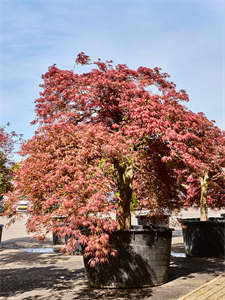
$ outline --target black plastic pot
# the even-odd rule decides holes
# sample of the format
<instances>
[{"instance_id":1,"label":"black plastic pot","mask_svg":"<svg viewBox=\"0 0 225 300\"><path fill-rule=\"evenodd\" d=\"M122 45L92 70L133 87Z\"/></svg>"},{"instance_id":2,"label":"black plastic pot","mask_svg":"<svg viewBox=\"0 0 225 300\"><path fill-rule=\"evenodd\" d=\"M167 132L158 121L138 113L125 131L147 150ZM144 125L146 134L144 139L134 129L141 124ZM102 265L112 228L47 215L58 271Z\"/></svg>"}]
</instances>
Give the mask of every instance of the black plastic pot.
<instances>
[{"instance_id":1,"label":"black plastic pot","mask_svg":"<svg viewBox=\"0 0 225 300\"><path fill-rule=\"evenodd\" d=\"M60 236L60 235L55 232L53 232L53 245L66 245L68 240L68 239L72 237L72 235L65 235L65 237ZM76 254L74 255L79 255L83 254L82 247L79 243L78 243L76 247L71 253ZM61 216L62 217L53 217L53 219L62 220L62 221L66 218ZM63 227L65 224L62 222L58 224L58 227ZM67 226L69 226L69 223L67 223Z\"/></svg>"},{"instance_id":2,"label":"black plastic pot","mask_svg":"<svg viewBox=\"0 0 225 300\"><path fill-rule=\"evenodd\" d=\"M0 224L0 243L1 245L2 232L4 225L2 224Z\"/></svg>"},{"instance_id":3,"label":"black plastic pot","mask_svg":"<svg viewBox=\"0 0 225 300\"><path fill-rule=\"evenodd\" d=\"M172 233L173 229L167 228L162 228L155 226L151 230L149 226L133 226L132 230L123 230L114 232L110 241L115 247L119 253L117 257L109 257L109 263L101 263L93 268L88 265L88 259L84 258L84 262L86 273L90 286L100 288L129 288L151 286L156 286L167 282L169 270Z\"/></svg>"},{"instance_id":4,"label":"black plastic pot","mask_svg":"<svg viewBox=\"0 0 225 300\"><path fill-rule=\"evenodd\" d=\"M83 250L81 244L79 243L77 243L76 248L71 252L75 255L81 255L83 254ZM68 239L72 237L72 235L66 235L65 238L65 242L67 245Z\"/></svg>"},{"instance_id":5,"label":"black plastic pot","mask_svg":"<svg viewBox=\"0 0 225 300\"><path fill-rule=\"evenodd\" d=\"M64 238L59 235L55 232L53 232L53 245L65 245L66 241L65 243L65 236ZM62 222L57 226L60 227L64 226L63 220L66 218L62 216L58 216L56 217L52 217L53 220L62 220Z\"/></svg>"},{"instance_id":6,"label":"black plastic pot","mask_svg":"<svg viewBox=\"0 0 225 300\"><path fill-rule=\"evenodd\" d=\"M138 224L139 225L149 226L150 224L154 224L158 226L164 227L168 227L169 225L169 223L171 215L166 215L166 220L164 221L159 221L156 219L152 219L148 217L143 215L138 215L140 216L136 216Z\"/></svg>"},{"instance_id":7,"label":"black plastic pot","mask_svg":"<svg viewBox=\"0 0 225 300\"><path fill-rule=\"evenodd\" d=\"M65 245L66 244L65 240L66 239L62 237L57 235L56 233L53 233L53 245Z\"/></svg>"},{"instance_id":8,"label":"black plastic pot","mask_svg":"<svg viewBox=\"0 0 225 300\"><path fill-rule=\"evenodd\" d=\"M211 218L207 221L202 221L198 218L199 219L182 219L182 227L184 243L185 251L187 256L195 256L210 257L214 257L225 256L225 219L221 218Z\"/></svg>"}]
</instances>

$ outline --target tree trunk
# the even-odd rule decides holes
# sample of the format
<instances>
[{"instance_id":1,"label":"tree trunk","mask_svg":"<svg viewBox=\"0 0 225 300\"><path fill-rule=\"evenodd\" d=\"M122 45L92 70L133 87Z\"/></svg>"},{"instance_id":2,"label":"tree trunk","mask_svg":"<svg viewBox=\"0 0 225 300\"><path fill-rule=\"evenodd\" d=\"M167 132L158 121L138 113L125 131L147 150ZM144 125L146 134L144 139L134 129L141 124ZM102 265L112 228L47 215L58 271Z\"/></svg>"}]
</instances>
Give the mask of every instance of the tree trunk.
<instances>
[{"instance_id":1,"label":"tree trunk","mask_svg":"<svg viewBox=\"0 0 225 300\"><path fill-rule=\"evenodd\" d=\"M199 177L201 185L201 190L200 207L200 221L207 221L208 219L208 213L207 198L208 190L209 174L209 170L207 170L204 176L204 178L200 177Z\"/></svg>"},{"instance_id":2,"label":"tree trunk","mask_svg":"<svg viewBox=\"0 0 225 300\"><path fill-rule=\"evenodd\" d=\"M119 204L119 206L118 211L120 215L117 215L116 220L117 221L119 225L119 229L130 229L131 227L130 203L131 202L133 189L132 187L133 175L133 167L131 166L125 167L127 166L120 166L119 163L115 163L114 165L117 171L117 177L118 189L119 195L122 200Z\"/></svg>"}]
</instances>

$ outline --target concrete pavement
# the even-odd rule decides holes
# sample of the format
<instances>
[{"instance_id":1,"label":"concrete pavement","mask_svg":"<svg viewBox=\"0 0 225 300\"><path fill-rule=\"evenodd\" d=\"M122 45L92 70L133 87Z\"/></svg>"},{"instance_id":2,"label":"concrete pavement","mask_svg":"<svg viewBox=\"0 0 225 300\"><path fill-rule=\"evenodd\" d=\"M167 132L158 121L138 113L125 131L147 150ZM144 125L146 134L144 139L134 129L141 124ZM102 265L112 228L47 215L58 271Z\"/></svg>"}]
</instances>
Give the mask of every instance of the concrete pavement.
<instances>
[{"instance_id":1,"label":"concrete pavement","mask_svg":"<svg viewBox=\"0 0 225 300\"><path fill-rule=\"evenodd\" d=\"M72 255L65 255L55 252L50 253L32 252L25 252L34 248L39 250L52 248L52 235L48 236L46 243L43 243L30 238L25 229L26 218L11 226L9 229L3 228L2 244L0 246L1 257L0 262L0 299L18 300L23 299L31 300L42 299L60 299L64 300L75 299L127 299L175 300L179 299L191 300L198 299L209 299L224 300L224 294L219 298L200 298L198 291L213 286L215 290L223 284L225 269L224 258L210 258L182 257L184 250L181 228L178 227L173 233L172 248L172 252L169 277L167 283L158 287L134 289L94 289L89 287L85 275L82 256ZM194 211L189 213L185 212L183 217L195 217L197 213ZM8 221L4 218L0 217L0 224L4 224ZM220 216L221 211L209 216ZM209 289L205 293L209 293Z\"/></svg>"}]
</instances>

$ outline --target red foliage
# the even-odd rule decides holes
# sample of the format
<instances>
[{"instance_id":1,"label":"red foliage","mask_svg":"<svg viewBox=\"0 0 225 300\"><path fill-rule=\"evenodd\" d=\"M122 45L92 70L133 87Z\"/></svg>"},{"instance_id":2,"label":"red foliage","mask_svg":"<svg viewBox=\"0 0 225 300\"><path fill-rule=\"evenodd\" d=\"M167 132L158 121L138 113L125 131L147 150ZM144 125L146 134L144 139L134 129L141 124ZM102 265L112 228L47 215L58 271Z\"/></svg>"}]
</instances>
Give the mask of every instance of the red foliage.
<instances>
[{"instance_id":1,"label":"red foliage","mask_svg":"<svg viewBox=\"0 0 225 300\"><path fill-rule=\"evenodd\" d=\"M84 52L80 52L82 53L79 53L77 57L75 62L78 64L85 65L90 63L90 59L89 56L85 55Z\"/></svg>"},{"instance_id":2,"label":"red foliage","mask_svg":"<svg viewBox=\"0 0 225 300\"><path fill-rule=\"evenodd\" d=\"M79 75L67 70L59 70L54 64L42 77L44 82L41 86L44 90L36 101L36 119L32 122L40 125L32 139L23 144L21 152L25 159L17 173L16 190L9 199L8 217L15 215L14 206L17 199L17 193L28 196L30 200L28 229L39 238L44 238L48 231L55 230L61 234L76 237L69 241L68 248L75 246L76 239L86 247L85 257L91 256L90 265L106 261L109 254L115 256L116 252L109 243L110 235L120 224L111 217L112 212L118 214L119 208L128 200L131 202L135 193L138 207L148 209L151 215L167 209L172 210L181 208L187 199L191 200L191 183L187 181L188 176L195 174L197 170L209 165L213 167L213 160L218 152L218 145L212 141L217 130L203 115L194 114L179 102L188 100L188 96L184 90L176 91L176 84L168 81L169 75L156 68L152 69L140 67L136 70L131 70L125 65L120 64L114 67L111 60L104 63L99 59L95 64L96 68L87 73ZM76 64L90 64L90 58L81 52L77 57ZM58 228L59 220L54 220L54 230L52 226L54 216L64 216L64 226ZM210 141L210 135L205 139L204 130L210 128L213 132ZM158 93L151 93L151 86L158 87ZM126 189L130 194L127 200Z\"/></svg>"},{"instance_id":3,"label":"red foliage","mask_svg":"<svg viewBox=\"0 0 225 300\"><path fill-rule=\"evenodd\" d=\"M221 208L225 206L225 136L225 132L216 127L213 121L209 121L201 112L198 116L200 123L197 128L193 128L193 131L200 140L200 142L189 141L186 155L192 157L187 161L190 162L187 169L183 171L182 176L183 176L182 180L188 184L186 204L200 206L201 190L200 180L204 178L206 172L209 172L208 192L207 194L211 201L208 201L208 206L212 208Z\"/></svg>"}]
</instances>

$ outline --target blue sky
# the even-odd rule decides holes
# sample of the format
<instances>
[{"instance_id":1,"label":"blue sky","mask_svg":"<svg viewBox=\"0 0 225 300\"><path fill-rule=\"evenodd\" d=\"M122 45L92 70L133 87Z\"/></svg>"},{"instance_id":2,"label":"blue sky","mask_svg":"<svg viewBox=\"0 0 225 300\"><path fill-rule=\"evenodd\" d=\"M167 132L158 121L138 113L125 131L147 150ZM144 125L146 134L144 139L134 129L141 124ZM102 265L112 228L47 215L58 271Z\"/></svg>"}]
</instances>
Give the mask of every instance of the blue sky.
<instances>
[{"instance_id":1,"label":"blue sky","mask_svg":"<svg viewBox=\"0 0 225 300\"><path fill-rule=\"evenodd\" d=\"M26 140L34 135L35 127L29 124L35 118L34 101L39 97L41 77L51 65L56 64L58 68L72 70L77 54L82 51L96 61L99 57L103 60L111 59L116 63L126 63L130 68L137 69L140 65L152 68L161 67L162 71L171 75L171 80L177 84L178 89L185 89L189 95L190 101L186 106L195 112L203 112L211 120L215 120L218 127L225 130L225 93L224 86L225 78L224 74L225 65L224 60L225 44L224 40L225 30L225 0L201 1L193 0L185 1L179 0L137 1L127 0L77 1L29 0L25 1L13 0L1 0L1 24L1 45L0 52L1 74L0 81L1 95L0 110L0 125L11 123L10 129L22 134ZM79 66L74 70L80 73L87 70ZM16 155L15 160L21 159Z\"/></svg>"}]
</instances>

